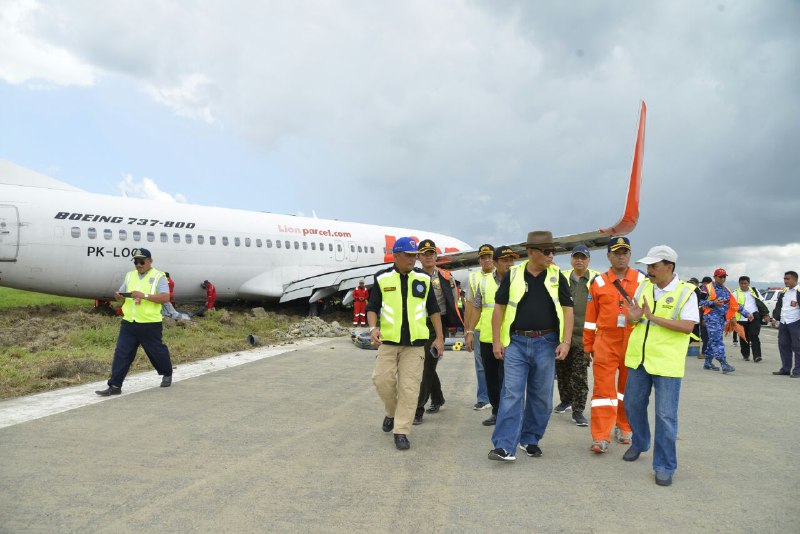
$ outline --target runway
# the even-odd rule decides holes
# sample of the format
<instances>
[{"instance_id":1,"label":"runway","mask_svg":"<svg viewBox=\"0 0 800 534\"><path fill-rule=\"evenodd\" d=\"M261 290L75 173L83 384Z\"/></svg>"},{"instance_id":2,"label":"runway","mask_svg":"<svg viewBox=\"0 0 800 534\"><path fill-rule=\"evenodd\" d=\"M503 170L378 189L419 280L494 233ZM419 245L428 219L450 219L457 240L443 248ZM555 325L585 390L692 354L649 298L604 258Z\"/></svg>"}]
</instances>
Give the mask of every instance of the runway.
<instances>
[{"instance_id":1,"label":"runway","mask_svg":"<svg viewBox=\"0 0 800 534\"><path fill-rule=\"evenodd\" d=\"M512 464L488 461L491 430L480 424L489 411L474 411L475 380L472 354L448 351L439 369L447 402L439 414L426 415L424 424L413 428L411 451L399 452L380 427L384 411L370 380L375 352L358 349L343 337L255 360L223 370L187 377L179 366L172 388L124 388L121 396L93 402L22 422L11 422L0 430L0 531L5 532L390 532L706 532L796 532L800 519L797 445L800 441L800 380L770 374L779 367L775 330L763 329L764 362L758 364L743 362L737 347L728 346L729 361L738 369L729 375L702 370L702 360L689 357L681 394L678 452L679 466L672 487L657 487L653 481L651 451L632 464L621 460L626 445L612 445L607 455L591 454L589 429L574 426L568 414L554 414L541 445L544 457L531 459L521 453ZM19 400L0 402L0 416L21 410ZM158 378L152 371L136 378L157 386Z\"/></svg>"}]
</instances>

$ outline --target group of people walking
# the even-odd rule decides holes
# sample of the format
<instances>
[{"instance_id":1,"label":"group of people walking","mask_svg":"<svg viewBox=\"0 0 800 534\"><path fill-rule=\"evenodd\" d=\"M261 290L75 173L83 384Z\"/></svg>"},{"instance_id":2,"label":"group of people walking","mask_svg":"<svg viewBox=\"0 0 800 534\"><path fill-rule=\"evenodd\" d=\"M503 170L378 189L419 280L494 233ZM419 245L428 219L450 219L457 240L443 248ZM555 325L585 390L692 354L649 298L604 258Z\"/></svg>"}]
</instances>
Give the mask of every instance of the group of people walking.
<instances>
[{"instance_id":1,"label":"group of people walking","mask_svg":"<svg viewBox=\"0 0 800 534\"><path fill-rule=\"evenodd\" d=\"M518 449L535 458L543 455L540 445L553 410L553 383L557 374L561 402L554 410L561 414L571 409L575 424L588 426L584 411L588 394L587 367L594 361L594 389L591 401L591 451L605 454L612 439L630 445L622 459L633 462L652 446L647 410L651 390L655 390L656 416L653 465L658 485L670 485L676 468L677 406L690 336L700 314L694 287L675 276L677 253L668 246L653 247L639 263L647 266L647 275L630 267L631 243L625 236L610 239L607 254L611 267L605 274L589 269L590 249L580 245L571 250L571 269L563 271L552 261L558 246L549 231L534 231L527 234L526 260L514 266L517 255L510 247L481 246L478 251L481 270L470 275L465 314L466 350L474 351L478 390L476 410L491 406L492 414L482 424L493 427L491 460L512 462ZM401 451L410 448L408 437L414 416L419 416L429 355L441 354L443 340L440 308L431 273L413 271L416 248L413 240L405 237L394 244L395 265L377 275L366 313L373 342L379 346L373 380L386 410L382 427L385 432L394 432L395 444ZM432 408L444 402L443 398L432 400Z\"/></svg>"}]
</instances>

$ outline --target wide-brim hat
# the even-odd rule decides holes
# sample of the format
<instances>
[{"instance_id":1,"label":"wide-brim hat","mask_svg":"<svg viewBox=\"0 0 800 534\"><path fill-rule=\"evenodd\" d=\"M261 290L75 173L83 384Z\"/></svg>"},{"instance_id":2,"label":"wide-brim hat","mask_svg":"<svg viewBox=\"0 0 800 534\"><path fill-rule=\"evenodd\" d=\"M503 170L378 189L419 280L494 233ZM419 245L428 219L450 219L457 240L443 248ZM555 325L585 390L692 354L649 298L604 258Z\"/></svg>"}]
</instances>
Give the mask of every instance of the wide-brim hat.
<instances>
[{"instance_id":1,"label":"wide-brim hat","mask_svg":"<svg viewBox=\"0 0 800 534\"><path fill-rule=\"evenodd\" d=\"M538 248L547 247L555 247L560 245L553 240L552 232L548 231L532 231L528 233L527 240L525 244L526 248L534 247Z\"/></svg>"}]
</instances>

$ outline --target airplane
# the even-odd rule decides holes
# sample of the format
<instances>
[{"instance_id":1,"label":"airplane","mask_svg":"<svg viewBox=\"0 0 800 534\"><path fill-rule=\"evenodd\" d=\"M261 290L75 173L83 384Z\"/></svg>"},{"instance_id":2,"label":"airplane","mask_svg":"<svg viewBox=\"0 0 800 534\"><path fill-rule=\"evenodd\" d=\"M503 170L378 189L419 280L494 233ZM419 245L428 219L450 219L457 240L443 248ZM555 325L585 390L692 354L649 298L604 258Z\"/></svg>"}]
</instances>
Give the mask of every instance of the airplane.
<instances>
[{"instance_id":1,"label":"airplane","mask_svg":"<svg viewBox=\"0 0 800 534\"><path fill-rule=\"evenodd\" d=\"M282 303L302 299L312 302L338 293L346 305L361 278L371 287L375 273L392 263L391 248L397 238L405 236L433 239L441 249L439 264L453 271L478 266L477 252L464 241L443 234L421 230L123 197L91 193L0 159L0 286L57 295L104 300L112 299L126 272L130 270L133 251L141 247L151 250L156 268L169 272L176 281L175 298L183 300L200 300L206 294L199 284L208 279L216 286L218 300L276 300ZM590 248L605 247L611 236L625 235L634 229L638 220L644 143L646 104L641 103L632 168L623 215L615 225L584 233L557 237L558 253L566 253L580 243ZM524 257L524 242L511 246Z\"/></svg>"}]
</instances>

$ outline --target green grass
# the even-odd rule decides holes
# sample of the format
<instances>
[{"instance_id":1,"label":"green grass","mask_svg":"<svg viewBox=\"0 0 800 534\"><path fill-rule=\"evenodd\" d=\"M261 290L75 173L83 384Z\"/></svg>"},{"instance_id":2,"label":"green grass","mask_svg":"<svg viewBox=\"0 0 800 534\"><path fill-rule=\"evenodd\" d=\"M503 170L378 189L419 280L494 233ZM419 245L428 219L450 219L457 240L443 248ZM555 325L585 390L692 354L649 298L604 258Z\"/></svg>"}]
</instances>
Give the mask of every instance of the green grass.
<instances>
[{"instance_id":1,"label":"green grass","mask_svg":"<svg viewBox=\"0 0 800 534\"><path fill-rule=\"evenodd\" d=\"M67 309L77 309L93 305L93 301L88 299L83 299L68 297L61 297L41 293L26 291L3 287L0 287L0 309L24 307L31 306L54 305Z\"/></svg>"}]
</instances>

